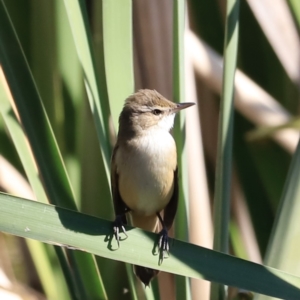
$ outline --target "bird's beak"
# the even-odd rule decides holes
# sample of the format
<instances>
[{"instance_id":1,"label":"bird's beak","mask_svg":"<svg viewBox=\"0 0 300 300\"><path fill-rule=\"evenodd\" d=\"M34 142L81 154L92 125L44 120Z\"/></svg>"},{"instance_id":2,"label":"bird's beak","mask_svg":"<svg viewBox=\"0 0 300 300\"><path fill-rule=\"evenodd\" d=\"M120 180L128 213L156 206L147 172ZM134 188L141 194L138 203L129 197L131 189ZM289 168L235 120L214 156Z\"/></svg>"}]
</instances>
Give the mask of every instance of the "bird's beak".
<instances>
[{"instance_id":1,"label":"bird's beak","mask_svg":"<svg viewBox=\"0 0 300 300\"><path fill-rule=\"evenodd\" d=\"M196 104L192 102L185 102L183 103L177 103L175 108L173 110L175 113L179 111L187 108Z\"/></svg>"}]
</instances>

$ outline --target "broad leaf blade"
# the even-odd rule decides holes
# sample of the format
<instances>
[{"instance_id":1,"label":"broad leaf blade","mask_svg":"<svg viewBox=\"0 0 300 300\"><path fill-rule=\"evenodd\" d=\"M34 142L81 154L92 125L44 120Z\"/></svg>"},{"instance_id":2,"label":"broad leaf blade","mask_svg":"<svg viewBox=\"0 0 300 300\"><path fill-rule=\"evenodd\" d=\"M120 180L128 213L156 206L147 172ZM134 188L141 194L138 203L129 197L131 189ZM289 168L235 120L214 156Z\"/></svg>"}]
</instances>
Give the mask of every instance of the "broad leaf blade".
<instances>
[{"instance_id":1,"label":"broad leaf blade","mask_svg":"<svg viewBox=\"0 0 300 300\"><path fill-rule=\"evenodd\" d=\"M113 237L112 232L111 222L69 210L0 193L0 230L4 232L49 243L76 250L85 251L108 258L152 268L184 276L209 280L271 296L284 299L300 299L300 278L270 267L264 266L240 259L222 253L170 238L171 250L170 258L164 260L163 264L158 265L158 256L152 254L154 244L157 240L158 235L135 228L127 227L128 238L122 241L119 250Z\"/></svg>"}]
</instances>

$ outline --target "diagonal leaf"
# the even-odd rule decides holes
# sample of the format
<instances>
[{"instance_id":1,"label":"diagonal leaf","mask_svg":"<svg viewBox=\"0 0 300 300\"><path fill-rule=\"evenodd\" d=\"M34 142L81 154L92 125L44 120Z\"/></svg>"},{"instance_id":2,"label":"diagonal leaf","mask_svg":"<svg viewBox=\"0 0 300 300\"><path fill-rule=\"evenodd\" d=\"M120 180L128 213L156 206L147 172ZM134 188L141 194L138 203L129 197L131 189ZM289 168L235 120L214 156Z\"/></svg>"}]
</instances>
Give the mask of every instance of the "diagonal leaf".
<instances>
[{"instance_id":1,"label":"diagonal leaf","mask_svg":"<svg viewBox=\"0 0 300 300\"><path fill-rule=\"evenodd\" d=\"M249 141L253 141L257 140L271 137L281 130L291 128L299 130L300 126L300 118L294 117L296 118L292 118L287 122L280 125L270 127L268 126L261 126L255 129L248 132L246 136L246 137Z\"/></svg>"},{"instance_id":2,"label":"diagonal leaf","mask_svg":"<svg viewBox=\"0 0 300 300\"><path fill-rule=\"evenodd\" d=\"M47 116L25 57L3 1L0 1L0 62L14 102L19 117L25 131L39 171L39 175L42 179L43 185L49 199L53 203L58 203L63 206L76 209L73 192L55 139ZM73 266L73 278L76 285L72 287L72 283L68 282L73 292L74 287L85 286L84 295L105 294L99 273L93 259L90 255L69 253L67 249L66 253L70 255L76 262L76 266ZM79 274L78 269L85 270L85 277ZM94 280L88 279L87 273ZM62 259L65 256L59 255ZM66 271L71 272L67 268ZM60 248L57 252L61 251Z\"/></svg>"},{"instance_id":3,"label":"diagonal leaf","mask_svg":"<svg viewBox=\"0 0 300 300\"><path fill-rule=\"evenodd\" d=\"M73 197L73 193L54 136L50 124L27 62L7 12L3 1L1 1L0 10L0 18L1 22L0 31L0 61L13 98L14 103L24 129L28 138L32 150L47 194L51 202L74 209L76 209Z\"/></svg>"},{"instance_id":4,"label":"diagonal leaf","mask_svg":"<svg viewBox=\"0 0 300 300\"><path fill-rule=\"evenodd\" d=\"M0 70L0 112L5 122L7 128L13 141L23 165L29 181L35 192L36 198L39 198L42 202L47 203L47 198L40 179L38 175L32 155L25 136L20 124L12 112L12 108L9 101L8 89L1 67ZM34 241L27 242L27 244L30 250L31 254L47 296L51 298L55 298L58 296L56 287L54 281L51 265L48 259L48 256L43 245Z\"/></svg>"},{"instance_id":5,"label":"diagonal leaf","mask_svg":"<svg viewBox=\"0 0 300 300\"><path fill-rule=\"evenodd\" d=\"M171 250L170 258L164 260L163 265L158 265L158 256L152 254L154 242L157 238L156 234L127 226L128 239L122 241L119 250L112 234L112 223L108 221L73 211L0 193L0 231L15 235L65 247L75 250L85 251L108 258L152 268L185 276L219 282L226 285L234 286L275 297L283 299L300 299L300 278L276 269L254 263L201 247L170 238Z\"/></svg>"},{"instance_id":6,"label":"diagonal leaf","mask_svg":"<svg viewBox=\"0 0 300 300\"><path fill-rule=\"evenodd\" d=\"M296 274L300 274L299 256L297 251L298 247L298 242L300 235L299 221L300 205L299 201L300 193L299 183L300 181L300 144L299 142L296 151L293 157L283 193L280 206L278 210L277 215L271 236L266 255L265 262L274 267L282 269L286 271L295 273ZM267 298L263 296L259 296L254 299L262 300Z\"/></svg>"}]
</instances>

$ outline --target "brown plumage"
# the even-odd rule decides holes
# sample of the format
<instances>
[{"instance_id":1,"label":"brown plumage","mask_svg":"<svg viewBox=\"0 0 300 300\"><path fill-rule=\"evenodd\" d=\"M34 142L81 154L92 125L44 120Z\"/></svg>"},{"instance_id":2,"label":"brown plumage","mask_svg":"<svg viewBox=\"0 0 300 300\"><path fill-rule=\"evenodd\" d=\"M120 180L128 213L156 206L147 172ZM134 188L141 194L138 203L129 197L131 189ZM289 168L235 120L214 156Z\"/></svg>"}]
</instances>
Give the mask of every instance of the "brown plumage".
<instances>
[{"instance_id":1,"label":"brown plumage","mask_svg":"<svg viewBox=\"0 0 300 300\"><path fill-rule=\"evenodd\" d=\"M119 131L116 145L113 152L111 167L111 185L116 217L114 224L115 235L119 245L119 227L123 232L122 225L127 223L125 213L130 212L133 225L148 231L158 232L160 223L162 229L160 233L160 260L162 260L165 253L168 249L168 231L171 227L177 211L178 197L177 161L176 146L174 140L169 132L173 125L176 112L194 104L190 103L176 104L166 99L156 91L148 90L141 90L126 99L125 104L119 119ZM149 285L152 278L159 273L155 270L135 265L135 273L145 285ZM159 216L163 211L163 219Z\"/></svg>"}]
</instances>

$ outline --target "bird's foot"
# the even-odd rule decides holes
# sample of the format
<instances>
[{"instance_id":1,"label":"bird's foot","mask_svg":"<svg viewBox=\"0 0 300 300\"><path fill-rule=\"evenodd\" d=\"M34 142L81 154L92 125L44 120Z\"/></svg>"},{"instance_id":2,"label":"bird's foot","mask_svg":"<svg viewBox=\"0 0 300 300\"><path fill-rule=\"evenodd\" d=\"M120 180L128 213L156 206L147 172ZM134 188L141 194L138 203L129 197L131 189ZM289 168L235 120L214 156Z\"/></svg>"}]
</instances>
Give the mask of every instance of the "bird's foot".
<instances>
[{"instance_id":1,"label":"bird's foot","mask_svg":"<svg viewBox=\"0 0 300 300\"><path fill-rule=\"evenodd\" d=\"M163 228L159 234L159 240L158 244L159 252L159 265L161 265L164 259L164 258L168 258L169 254L169 241L168 232L166 228Z\"/></svg>"},{"instance_id":2,"label":"bird's foot","mask_svg":"<svg viewBox=\"0 0 300 300\"><path fill-rule=\"evenodd\" d=\"M127 239L128 236L126 232L125 228L122 221L122 216L118 215L113 223L113 229L114 235L118 245L118 249L120 245L120 237L119 233L122 232L123 232Z\"/></svg>"}]
</instances>

